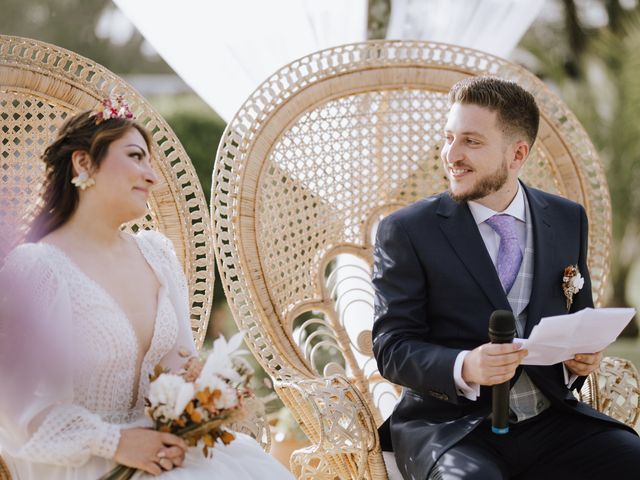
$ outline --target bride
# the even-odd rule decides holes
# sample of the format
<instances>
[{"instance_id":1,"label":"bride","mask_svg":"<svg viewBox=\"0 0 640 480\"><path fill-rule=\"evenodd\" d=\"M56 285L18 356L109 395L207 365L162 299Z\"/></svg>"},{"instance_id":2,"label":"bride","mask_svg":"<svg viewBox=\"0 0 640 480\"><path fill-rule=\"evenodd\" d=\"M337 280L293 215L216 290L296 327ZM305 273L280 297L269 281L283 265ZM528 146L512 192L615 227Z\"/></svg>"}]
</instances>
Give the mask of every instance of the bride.
<instances>
[{"instance_id":1,"label":"bride","mask_svg":"<svg viewBox=\"0 0 640 480\"><path fill-rule=\"evenodd\" d=\"M289 479L293 477L250 437L240 434L228 445L216 444L211 458L205 458L200 449L190 448L177 436L152 430L144 412L144 398L149 388L149 376L157 363L176 371L184 362L184 351L196 354L190 326L186 281L169 239L156 231L144 231L132 236L119 230L122 224L145 215L150 191L158 180L151 166L151 136L133 120L127 106L119 103L112 117L109 110L80 113L66 122L55 141L45 150L46 178L42 196L42 205L27 234L27 242L17 247L7 257L0 273L0 292L4 292L0 322L0 449L14 480L35 479L97 479L119 463L142 470L141 479L153 474L165 479Z\"/></svg>"}]
</instances>

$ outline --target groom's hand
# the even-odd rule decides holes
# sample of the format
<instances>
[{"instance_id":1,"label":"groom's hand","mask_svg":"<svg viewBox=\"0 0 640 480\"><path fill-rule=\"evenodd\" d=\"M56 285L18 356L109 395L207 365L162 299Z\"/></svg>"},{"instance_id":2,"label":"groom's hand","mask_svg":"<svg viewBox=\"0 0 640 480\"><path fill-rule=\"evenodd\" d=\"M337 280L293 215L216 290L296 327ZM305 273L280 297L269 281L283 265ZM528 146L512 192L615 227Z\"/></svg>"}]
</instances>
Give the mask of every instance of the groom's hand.
<instances>
[{"instance_id":1,"label":"groom's hand","mask_svg":"<svg viewBox=\"0 0 640 480\"><path fill-rule=\"evenodd\" d=\"M602 359L602 352L597 352L595 353L582 353L578 354L572 359L565 361L564 364L566 367L572 374L580 376L587 376L598 368Z\"/></svg>"},{"instance_id":2,"label":"groom's hand","mask_svg":"<svg viewBox=\"0 0 640 480\"><path fill-rule=\"evenodd\" d=\"M528 353L526 349L522 349L520 344L515 343L501 344L486 343L467 353L462 366L462 379L468 384L478 384L482 386L489 386L499 384L510 380L514 375L517 368Z\"/></svg>"}]
</instances>

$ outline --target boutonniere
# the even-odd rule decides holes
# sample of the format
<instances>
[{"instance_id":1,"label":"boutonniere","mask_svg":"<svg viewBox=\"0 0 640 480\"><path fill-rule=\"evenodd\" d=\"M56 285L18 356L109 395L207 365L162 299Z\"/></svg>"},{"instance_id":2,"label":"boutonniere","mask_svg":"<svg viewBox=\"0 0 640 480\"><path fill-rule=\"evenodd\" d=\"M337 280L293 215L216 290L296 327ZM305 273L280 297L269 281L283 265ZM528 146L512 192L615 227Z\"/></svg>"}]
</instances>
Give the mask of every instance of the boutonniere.
<instances>
[{"instance_id":1,"label":"boutonniere","mask_svg":"<svg viewBox=\"0 0 640 480\"><path fill-rule=\"evenodd\" d=\"M573 296L579 292L583 287L584 283L584 279L581 275L577 265L569 265L564 270L562 282L562 287L566 300L567 311L569 310L573 302Z\"/></svg>"}]
</instances>

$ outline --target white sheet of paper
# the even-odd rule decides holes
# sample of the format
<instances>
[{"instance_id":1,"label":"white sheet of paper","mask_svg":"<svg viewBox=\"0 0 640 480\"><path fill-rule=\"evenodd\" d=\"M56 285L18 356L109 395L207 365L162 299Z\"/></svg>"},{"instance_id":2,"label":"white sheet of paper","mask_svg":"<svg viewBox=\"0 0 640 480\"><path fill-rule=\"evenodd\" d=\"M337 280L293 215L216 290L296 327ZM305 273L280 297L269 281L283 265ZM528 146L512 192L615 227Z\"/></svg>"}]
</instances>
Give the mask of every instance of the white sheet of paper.
<instances>
[{"instance_id":1,"label":"white sheet of paper","mask_svg":"<svg viewBox=\"0 0 640 480\"><path fill-rule=\"evenodd\" d=\"M521 343L529 352L522 362L525 365L550 365L570 359L579 353L593 353L603 350L616 339L635 314L635 308L601 308L597 309L587 308L578 312L570 314L543 318L533 329L528 339L515 338L514 342Z\"/></svg>"}]
</instances>

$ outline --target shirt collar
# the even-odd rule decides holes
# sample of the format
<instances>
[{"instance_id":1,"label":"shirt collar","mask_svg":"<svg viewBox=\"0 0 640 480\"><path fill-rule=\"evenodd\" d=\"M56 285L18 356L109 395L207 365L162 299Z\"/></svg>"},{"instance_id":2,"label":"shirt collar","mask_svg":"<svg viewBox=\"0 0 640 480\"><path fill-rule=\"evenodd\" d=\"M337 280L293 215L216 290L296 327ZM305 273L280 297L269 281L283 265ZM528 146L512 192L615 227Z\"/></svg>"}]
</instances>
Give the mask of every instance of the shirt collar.
<instances>
[{"instance_id":1,"label":"shirt collar","mask_svg":"<svg viewBox=\"0 0 640 480\"><path fill-rule=\"evenodd\" d=\"M510 215L523 222L526 222L526 211L524 197L524 191L518 180L518 190L514 198L508 207L502 212L497 212L474 201L469 201L468 204L470 210L475 221L479 225L494 215L501 213Z\"/></svg>"}]
</instances>

